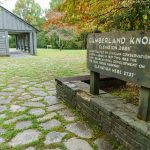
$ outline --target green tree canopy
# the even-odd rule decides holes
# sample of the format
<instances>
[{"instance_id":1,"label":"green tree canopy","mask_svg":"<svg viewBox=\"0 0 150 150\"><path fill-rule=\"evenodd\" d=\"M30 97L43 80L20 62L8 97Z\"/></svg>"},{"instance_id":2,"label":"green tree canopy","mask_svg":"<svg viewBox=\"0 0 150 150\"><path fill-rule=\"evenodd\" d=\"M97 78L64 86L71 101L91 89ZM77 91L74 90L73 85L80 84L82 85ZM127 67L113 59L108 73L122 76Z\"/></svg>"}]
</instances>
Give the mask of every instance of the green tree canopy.
<instances>
[{"instance_id":1,"label":"green tree canopy","mask_svg":"<svg viewBox=\"0 0 150 150\"><path fill-rule=\"evenodd\" d=\"M42 17L42 10L39 4L34 1L36 0L18 0L13 11L14 13L29 23L33 25L38 28L41 28L42 24L43 24L44 20Z\"/></svg>"},{"instance_id":2,"label":"green tree canopy","mask_svg":"<svg viewBox=\"0 0 150 150\"><path fill-rule=\"evenodd\" d=\"M137 30L142 29L147 30L150 26L150 0L65 0L63 4L62 5L58 7L59 11L65 12L65 17L61 20L71 24L75 24L79 26L82 31L92 31L96 28L103 32L103 31L120 30Z\"/></svg>"},{"instance_id":3,"label":"green tree canopy","mask_svg":"<svg viewBox=\"0 0 150 150\"><path fill-rule=\"evenodd\" d=\"M62 2L62 0L51 0L50 5L50 10L52 10L57 9L57 8Z\"/></svg>"}]
</instances>

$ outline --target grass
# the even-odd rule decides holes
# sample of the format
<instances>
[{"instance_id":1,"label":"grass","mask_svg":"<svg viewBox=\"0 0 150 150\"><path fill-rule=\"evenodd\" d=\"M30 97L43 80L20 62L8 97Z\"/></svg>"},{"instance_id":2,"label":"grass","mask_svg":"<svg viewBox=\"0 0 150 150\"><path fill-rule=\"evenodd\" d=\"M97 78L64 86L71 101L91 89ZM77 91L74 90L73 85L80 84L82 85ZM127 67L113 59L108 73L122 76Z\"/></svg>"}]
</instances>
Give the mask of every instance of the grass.
<instances>
[{"instance_id":1,"label":"grass","mask_svg":"<svg viewBox=\"0 0 150 150\"><path fill-rule=\"evenodd\" d=\"M46 81L44 80L49 80L55 77L70 76L83 74L87 73L86 60L86 51L84 50L65 50L61 51L57 50L52 50L38 49L38 55L30 58L18 58L4 57L0 58L0 66L5 66L1 68L0 69L1 71L7 73L1 76L5 79L6 83L10 78L16 77L16 81L18 77L25 77L25 78L29 77L31 80L40 79Z\"/></svg>"},{"instance_id":2,"label":"grass","mask_svg":"<svg viewBox=\"0 0 150 150\"><path fill-rule=\"evenodd\" d=\"M30 83L35 82L39 84L45 81L55 80L54 78L87 74L88 70L86 66L86 50L65 50L61 51L57 50L52 50L38 49L38 55L30 58L18 58L4 57L0 58L0 73L4 71L4 75L0 75L0 91L5 89L6 85L10 85L13 78L13 85L14 83L21 85L29 85L25 90L26 93L29 93L29 87L35 85ZM58 114L52 118L61 121L61 126L59 126L49 130L44 130L40 125L41 122L37 121L37 117L28 113L31 107L26 110L22 112L13 113L9 111L3 112L7 115L7 119L0 119L0 126L7 130L6 134L1 135L6 141L4 144L0 145L0 149L5 150L10 149L7 144L15 135L24 130L14 130L16 122L28 120L32 120L32 129L36 129L42 133L39 140L30 144L26 145L20 147L12 148L12 150L17 150L24 149L30 146L34 146L38 149L55 148L59 147L63 150L66 150L65 146L61 143L53 144L46 146L44 145L44 141L46 136L50 131L54 131L65 132L65 126L70 123L64 120L62 116ZM89 121L79 113L73 109L69 107L71 111L75 113L77 117L76 122L79 121L87 122L90 127L94 133L92 139L87 140L92 146L95 150L98 148L93 143L94 140L100 137L104 137L109 141L104 135L105 135L98 126L97 126L92 122ZM23 115L24 113L28 117L24 117L8 125L4 125L3 122L8 119L10 119L14 117ZM76 135L67 131L67 135L63 139L63 141L76 136ZM115 150L121 150L121 148L119 149L120 145L112 140L111 141L112 145L115 146ZM24 103L28 99L24 99L16 103L20 105ZM46 86L42 85L41 87L46 93ZM18 96L13 99L13 102L18 101L16 100L20 97ZM43 99L39 101L46 105ZM35 96L30 93L31 97L37 97ZM50 113L46 111L45 115ZM9 103L7 107L10 107ZM40 116L41 117L44 115Z\"/></svg>"},{"instance_id":3,"label":"grass","mask_svg":"<svg viewBox=\"0 0 150 150\"><path fill-rule=\"evenodd\" d=\"M111 92L110 93L115 96L123 98L124 102L126 103L130 103L136 105L140 104L139 103L139 87L136 85L132 83L127 83L127 84L119 88L115 89L111 89Z\"/></svg>"}]
</instances>

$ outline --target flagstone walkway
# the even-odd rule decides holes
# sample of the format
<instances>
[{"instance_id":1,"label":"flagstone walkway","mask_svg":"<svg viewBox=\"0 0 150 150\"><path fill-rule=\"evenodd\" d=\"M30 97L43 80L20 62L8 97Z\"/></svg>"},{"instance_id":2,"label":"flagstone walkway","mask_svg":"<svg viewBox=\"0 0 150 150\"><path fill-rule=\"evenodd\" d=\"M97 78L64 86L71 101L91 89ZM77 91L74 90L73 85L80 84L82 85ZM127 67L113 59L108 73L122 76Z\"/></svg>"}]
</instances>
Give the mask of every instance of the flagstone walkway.
<instances>
[{"instance_id":1,"label":"flagstone walkway","mask_svg":"<svg viewBox=\"0 0 150 150\"><path fill-rule=\"evenodd\" d=\"M113 150L112 146L109 141L111 140L95 126L92 125L83 118L82 115L75 112L60 101L56 97L55 84L54 77L47 81L41 79L37 79L32 80L28 77L18 77L14 75L14 77L6 80L6 82L4 77L8 66L2 66L1 64L0 69L0 150ZM17 66L12 66L19 68L19 63Z\"/></svg>"}]
</instances>

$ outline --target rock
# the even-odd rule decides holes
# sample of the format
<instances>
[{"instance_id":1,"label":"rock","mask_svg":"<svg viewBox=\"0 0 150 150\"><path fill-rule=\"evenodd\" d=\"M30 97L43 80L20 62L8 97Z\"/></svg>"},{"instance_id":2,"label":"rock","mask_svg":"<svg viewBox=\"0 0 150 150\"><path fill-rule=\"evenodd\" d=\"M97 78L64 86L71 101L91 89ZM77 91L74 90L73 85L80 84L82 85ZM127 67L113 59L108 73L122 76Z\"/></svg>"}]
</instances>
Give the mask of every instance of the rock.
<instances>
[{"instance_id":1,"label":"rock","mask_svg":"<svg viewBox=\"0 0 150 150\"><path fill-rule=\"evenodd\" d=\"M23 89L27 88L29 85L24 84L26 85L21 85L20 88Z\"/></svg>"},{"instance_id":2,"label":"rock","mask_svg":"<svg viewBox=\"0 0 150 150\"><path fill-rule=\"evenodd\" d=\"M28 84L33 85L37 84L37 82L31 82Z\"/></svg>"},{"instance_id":3,"label":"rock","mask_svg":"<svg viewBox=\"0 0 150 150\"><path fill-rule=\"evenodd\" d=\"M0 144L4 143L5 141L1 136L0 139Z\"/></svg>"},{"instance_id":4,"label":"rock","mask_svg":"<svg viewBox=\"0 0 150 150\"><path fill-rule=\"evenodd\" d=\"M62 150L58 148L54 149L44 149L47 150Z\"/></svg>"},{"instance_id":5,"label":"rock","mask_svg":"<svg viewBox=\"0 0 150 150\"><path fill-rule=\"evenodd\" d=\"M62 104L55 104L57 105L53 105L48 107L48 111L55 111L65 108L66 106Z\"/></svg>"},{"instance_id":6,"label":"rock","mask_svg":"<svg viewBox=\"0 0 150 150\"><path fill-rule=\"evenodd\" d=\"M0 96L6 96L10 95L10 92L0 92Z\"/></svg>"},{"instance_id":7,"label":"rock","mask_svg":"<svg viewBox=\"0 0 150 150\"><path fill-rule=\"evenodd\" d=\"M26 115L20 115L22 116L18 116L11 119L5 121L4 124L8 124L13 123L23 118L29 117Z\"/></svg>"},{"instance_id":8,"label":"rock","mask_svg":"<svg viewBox=\"0 0 150 150\"><path fill-rule=\"evenodd\" d=\"M0 129L0 134L3 134L7 131L5 129L1 128Z\"/></svg>"},{"instance_id":9,"label":"rock","mask_svg":"<svg viewBox=\"0 0 150 150\"><path fill-rule=\"evenodd\" d=\"M45 129L45 130L49 130L55 127L57 127L61 125L61 124L58 120L54 119L49 121L48 121L44 123L42 123L39 125Z\"/></svg>"},{"instance_id":10,"label":"rock","mask_svg":"<svg viewBox=\"0 0 150 150\"><path fill-rule=\"evenodd\" d=\"M30 82L26 80L22 80L18 82L22 83L20 84L24 84Z\"/></svg>"},{"instance_id":11,"label":"rock","mask_svg":"<svg viewBox=\"0 0 150 150\"><path fill-rule=\"evenodd\" d=\"M11 87L9 88L4 89L1 91L6 92L11 92L15 90L16 89L12 87L11 89Z\"/></svg>"},{"instance_id":12,"label":"rock","mask_svg":"<svg viewBox=\"0 0 150 150\"><path fill-rule=\"evenodd\" d=\"M37 150L33 147L29 147L24 150Z\"/></svg>"},{"instance_id":13,"label":"rock","mask_svg":"<svg viewBox=\"0 0 150 150\"><path fill-rule=\"evenodd\" d=\"M42 103L38 102L26 102L25 101L24 106L33 107L44 107L46 106Z\"/></svg>"},{"instance_id":14,"label":"rock","mask_svg":"<svg viewBox=\"0 0 150 150\"><path fill-rule=\"evenodd\" d=\"M62 139L66 134L67 133L54 132L56 131L52 132L51 132L47 134L46 139L44 142L45 145L53 144L54 143L58 143L62 141Z\"/></svg>"},{"instance_id":15,"label":"rock","mask_svg":"<svg viewBox=\"0 0 150 150\"><path fill-rule=\"evenodd\" d=\"M8 109L7 108L6 106L0 106L0 113Z\"/></svg>"},{"instance_id":16,"label":"rock","mask_svg":"<svg viewBox=\"0 0 150 150\"><path fill-rule=\"evenodd\" d=\"M68 109L65 109L61 110L58 112L60 116L61 115L66 121L71 121L69 122L75 121L76 118L74 114Z\"/></svg>"},{"instance_id":17,"label":"rock","mask_svg":"<svg viewBox=\"0 0 150 150\"><path fill-rule=\"evenodd\" d=\"M42 85L50 85L52 83L50 82L43 82Z\"/></svg>"},{"instance_id":18,"label":"rock","mask_svg":"<svg viewBox=\"0 0 150 150\"><path fill-rule=\"evenodd\" d=\"M42 88L33 87L29 87L29 89L27 90L32 91L42 91Z\"/></svg>"},{"instance_id":19,"label":"rock","mask_svg":"<svg viewBox=\"0 0 150 150\"><path fill-rule=\"evenodd\" d=\"M9 96L8 98L0 101L0 105L7 104L8 104L13 100L14 96Z\"/></svg>"},{"instance_id":20,"label":"rock","mask_svg":"<svg viewBox=\"0 0 150 150\"><path fill-rule=\"evenodd\" d=\"M4 96L0 96L0 101L5 99L5 97Z\"/></svg>"},{"instance_id":21,"label":"rock","mask_svg":"<svg viewBox=\"0 0 150 150\"><path fill-rule=\"evenodd\" d=\"M59 103L59 100L54 96L46 96L44 100L45 100L46 104L47 102L49 106L54 105Z\"/></svg>"},{"instance_id":22,"label":"rock","mask_svg":"<svg viewBox=\"0 0 150 150\"><path fill-rule=\"evenodd\" d=\"M44 114L45 112L46 111L40 108L34 108L29 111L29 112L31 115L40 116Z\"/></svg>"},{"instance_id":23,"label":"rock","mask_svg":"<svg viewBox=\"0 0 150 150\"><path fill-rule=\"evenodd\" d=\"M43 97L38 97L31 99L31 101L39 101L43 99Z\"/></svg>"},{"instance_id":24,"label":"rock","mask_svg":"<svg viewBox=\"0 0 150 150\"><path fill-rule=\"evenodd\" d=\"M0 119L2 119L6 118L6 114L0 114Z\"/></svg>"},{"instance_id":25,"label":"rock","mask_svg":"<svg viewBox=\"0 0 150 150\"><path fill-rule=\"evenodd\" d=\"M40 84L35 84L34 86L38 88L42 88L44 86Z\"/></svg>"},{"instance_id":26,"label":"rock","mask_svg":"<svg viewBox=\"0 0 150 150\"><path fill-rule=\"evenodd\" d=\"M113 150L112 146L109 142L102 138L103 139L98 139L94 141L94 144L97 145L98 149L99 150Z\"/></svg>"},{"instance_id":27,"label":"rock","mask_svg":"<svg viewBox=\"0 0 150 150\"><path fill-rule=\"evenodd\" d=\"M31 99L32 97L32 96L26 93L23 94L23 95L18 98L18 99L22 100Z\"/></svg>"},{"instance_id":28,"label":"rock","mask_svg":"<svg viewBox=\"0 0 150 150\"><path fill-rule=\"evenodd\" d=\"M23 107L22 107L18 105L11 105L10 110L10 111L14 112L18 112L23 111L27 108Z\"/></svg>"},{"instance_id":29,"label":"rock","mask_svg":"<svg viewBox=\"0 0 150 150\"><path fill-rule=\"evenodd\" d=\"M89 144L89 143L84 140L73 138L70 139L63 144L66 146L67 150L93 150L93 149Z\"/></svg>"},{"instance_id":30,"label":"rock","mask_svg":"<svg viewBox=\"0 0 150 150\"><path fill-rule=\"evenodd\" d=\"M55 112L53 112L51 113L46 115L38 119L37 120L41 122L43 122L51 119L57 115Z\"/></svg>"},{"instance_id":31,"label":"rock","mask_svg":"<svg viewBox=\"0 0 150 150\"><path fill-rule=\"evenodd\" d=\"M41 133L39 131L31 129L27 129L29 130L26 130L22 132L17 134L8 144L13 147L20 146L27 144L29 144L38 140Z\"/></svg>"},{"instance_id":32,"label":"rock","mask_svg":"<svg viewBox=\"0 0 150 150\"><path fill-rule=\"evenodd\" d=\"M56 91L54 89L53 91L49 90L48 93L50 95L55 96L56 95Z\"/></svg>"},{"instance_id":33,"label":"rock","mask_svg":"<svg viewBox=\"0 0 150 150\"><path fill-rule=\"evenodd\" d=\"M21 121L20 123L19 121L16 125L15 129L24 129L32 126L32 122L30 121Z\"/></svg>"},{"instance_id":34,"label":"rock","mask_svg":"<svg viewBox=\"0 0 150 150\"><path fill-rule=\"evenodd\" d=\"M31 93L37 96L39 96L43 97L47 96L47 92L46 94L45 92L41 90L36 90L38 91L30 91Z\"/></svg>"},{"instance_id":35,"label":"rock","mask_svg":"<svg viewBox=\"0 0 150 150\"><path fill-rule=\"evenodd\" d=\"M75 134L80 137L90 139L88 138L92 138L92 130L89 128L88 127L85 123L81 122L76 122L78 123L73 123L66 126L66 130L67 130Z\"/></svg>"}]
</instances>

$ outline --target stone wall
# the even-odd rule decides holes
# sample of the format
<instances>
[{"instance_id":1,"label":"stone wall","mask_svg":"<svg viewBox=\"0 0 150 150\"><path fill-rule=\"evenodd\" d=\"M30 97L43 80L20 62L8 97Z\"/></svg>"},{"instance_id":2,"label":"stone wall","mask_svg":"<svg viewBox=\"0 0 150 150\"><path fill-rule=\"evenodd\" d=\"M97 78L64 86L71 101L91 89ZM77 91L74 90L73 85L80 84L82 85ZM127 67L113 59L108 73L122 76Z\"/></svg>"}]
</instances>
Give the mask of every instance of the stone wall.
<instances>
[{"instance_id":1,"label":"stone wall","mask_svg":"<svg viewBox=\"0 0 150 150\"><path fill-rule=\"evenodd\" d=\"M139 120L136 116L137 112L137 107L131 104L125 104L123 100L121 98L115 97L101 90L100 91L100 95L98 96L94 96L89 94L89 85L85 83L79 81L75 81L63 82L56 80L56 84L57 96L62 100L66 100L73 108L77 109L88 118L97 123L102 129L104 131L109 135L110 135L115 138L128 149L131 150L149 150L150 148L150 123Z\"/></svg>"}]
</instances>

